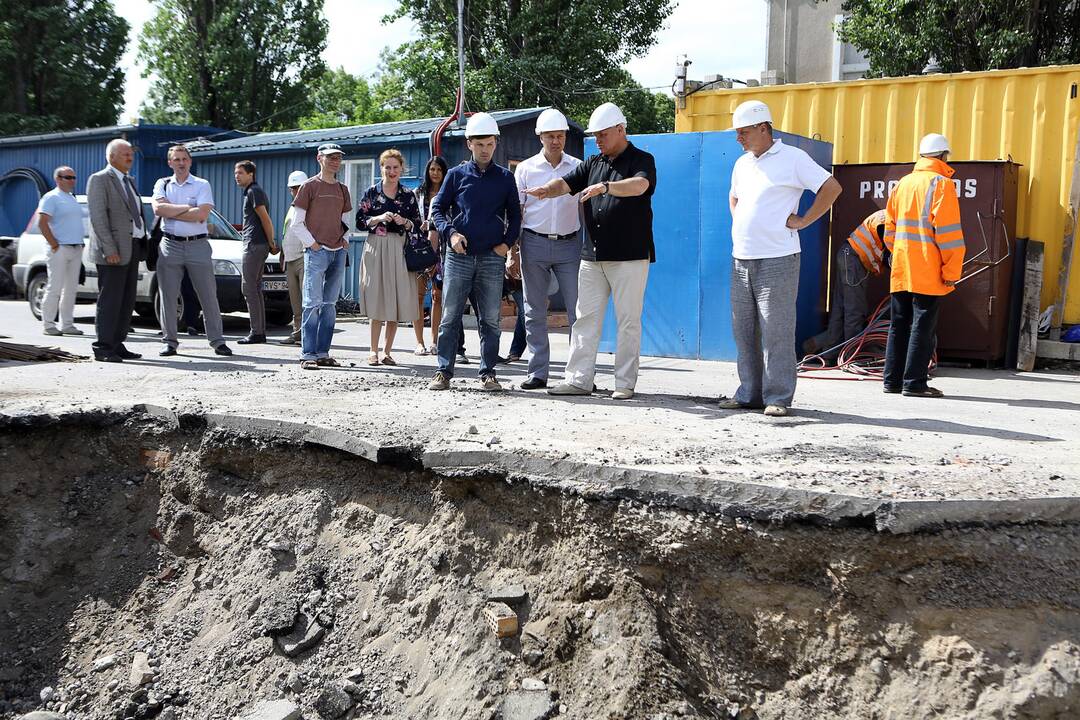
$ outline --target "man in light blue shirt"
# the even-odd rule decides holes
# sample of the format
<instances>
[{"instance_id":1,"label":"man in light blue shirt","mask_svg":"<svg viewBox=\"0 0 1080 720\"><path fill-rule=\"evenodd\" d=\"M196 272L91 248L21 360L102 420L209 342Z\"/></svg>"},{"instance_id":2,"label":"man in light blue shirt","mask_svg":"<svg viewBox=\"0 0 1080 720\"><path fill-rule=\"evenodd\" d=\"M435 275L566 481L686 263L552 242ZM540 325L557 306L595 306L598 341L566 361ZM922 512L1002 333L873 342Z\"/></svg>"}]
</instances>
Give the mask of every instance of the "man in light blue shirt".
<instances>
[{"instance_id":1,"label":"man in light blue shirt","mask_svg":"<svg viewBox=\"0 0 1080 720\"><path fill-rule=\"evenodd\" d=\"M82 331L75 327L73 316L85 240L84 209L73 196L76 179L75 173L69 166L57 167L53 175L56 187L41 198L38 207L38 226L48 245L46 261L48 278L41 310L44 334L49 335L84 335ZM60 322L59 329L56 322L58 313Z\"/></svg>"},{"instance_id":2,"label":"man in light blue shirt","mask_svg":"<svg viewBox=\"0 0 1080 720\"><path fill-rule=\"evenodd\" d=\"M221 315L217 297L211 246L208 241L207 220L214 205L212 190L209 182L190 173L192 159L185 145L174 145L168 149L168 163L175 173L156 182L153 192L153 207L155 215L162 218L162 237L156 271L162 306L161 316L164 347L158 355L165 357L176 355L178 346L176 309L183 275L186 269L203 310L207 340L218 356L233 355L223 336Z\"/></svg>"}]
</instances>

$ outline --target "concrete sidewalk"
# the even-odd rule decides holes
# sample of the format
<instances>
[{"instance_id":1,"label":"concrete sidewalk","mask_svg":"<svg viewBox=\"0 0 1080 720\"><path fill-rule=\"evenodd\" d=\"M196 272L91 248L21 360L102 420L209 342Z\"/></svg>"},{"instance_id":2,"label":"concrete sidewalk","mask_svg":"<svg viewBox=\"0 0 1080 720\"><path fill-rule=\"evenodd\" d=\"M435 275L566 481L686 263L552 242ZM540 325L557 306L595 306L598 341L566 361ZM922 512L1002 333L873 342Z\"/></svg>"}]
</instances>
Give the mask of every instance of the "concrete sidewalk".
<instances>
[{"instance_id":1,"label":"concrete sidewalk","mask_svg":"<svg viewBox=\"0 0 1080 720\"><path fill-rule=\"evenodd\" d=\"M644 357L635 399L612 401L611 355L600 355L599 394L563 399L516 389L525 376L525 362L498 368L506 392L484 393L476 380L478 341L475 331L466 331L471 365L458 367L449 393L425 390L436 359L412 356L412 328L398 329L395 368L367 366L368 324L342 321L332 349L345 368L301 371L296 348L269 344L247 348L233 344L234 358L216 357L203 338L182 337L178 357L160 358L155 326L139 326L127 345L145 358L122 363L0 363L0 410L7 415L148 404L186 413L278 420L339 432L377 446L413 448L427 466L447 472L481 466L587 492L618 494L623 491L691 506L693 498L714 497L714 507L749 508L748 515L782 517L793 508L828 518L857 517L867 508L921 507L923 522L1080 518L1080 375L1065 373L943 369L934 382L948 397L936 400L884 395L877 381L800 379L792 416L772 420L757 412L720 411L714 397L736 389L734 364ZM23 300L0 302L0 332L16 342L52 346L91 356L93 306L77 305L75 323L88 334L77 338L44 336ZM566 332L552 336L553 377L559 377L567 354ZM226 334L233 339L247 333L246 318L226 317Z\"/></svg>"}]
</instances>

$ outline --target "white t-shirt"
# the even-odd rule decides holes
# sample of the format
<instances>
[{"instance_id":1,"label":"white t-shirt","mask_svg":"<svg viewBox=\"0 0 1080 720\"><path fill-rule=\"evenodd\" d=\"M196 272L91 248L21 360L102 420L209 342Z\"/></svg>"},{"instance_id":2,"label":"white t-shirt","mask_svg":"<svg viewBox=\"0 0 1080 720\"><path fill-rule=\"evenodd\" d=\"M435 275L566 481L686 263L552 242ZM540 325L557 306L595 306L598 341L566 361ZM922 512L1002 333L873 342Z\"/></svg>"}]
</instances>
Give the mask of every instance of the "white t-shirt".
<instances>
[{"instance_id":1,"label":"white t-shirt","mask_svg":"<svg viewBox=\"0 0 1080 720\"><path fill-rule=\"evenodd\" d=\"M210 182L190 174L183 183L177 183L175 175L169 178L162 178L156 181L152 197L157 200L163 200L171 204L184 205L191 207L197 207L205 204L214 207L214 202ZM162 225L164 232L181 236L208 234L208 225L206 221L200 222L182 221L171 218L165 218Z\"/></svg>"},{"instance_id":2,"label":"white t-shirt","mask_svg":"<svg viewBox=\"0 0 1080 720\"><path fill-rule=\"evenodd\" d=\"M831 177L830 173L815 163L805 151L782 143L776 138L772 147L759 157L748 151L736 161L732 173L730 195L738 201L733 211L732 236L734 258L744 260L781 257L801 252L798 232L786 227L787 218L797 211L804 190L816 192Z\"/></svg>"}]
</instances>

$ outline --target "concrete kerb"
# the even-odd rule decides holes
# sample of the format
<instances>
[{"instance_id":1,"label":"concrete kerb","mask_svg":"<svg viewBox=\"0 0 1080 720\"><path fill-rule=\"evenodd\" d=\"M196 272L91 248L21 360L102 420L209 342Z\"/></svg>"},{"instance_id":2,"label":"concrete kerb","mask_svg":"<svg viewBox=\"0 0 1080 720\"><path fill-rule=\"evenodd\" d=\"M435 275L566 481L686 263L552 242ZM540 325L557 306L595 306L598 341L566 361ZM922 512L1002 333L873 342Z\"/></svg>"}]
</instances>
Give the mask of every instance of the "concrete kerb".
<instances>
[{"instance_id":1,"label":"concrete kerb","mask_svg":"<svg viewBox=\"0 0 1080 720\"><path fill-rule=\"evenodd\" d=\"M495 476L511 481L524 481L537 488L577 494L587 498L614 500L626 499L689 511L772 522L864 527L893 534L907 534L959 525L1066 524L1080 522L1080 497L1038 498L1014 500L907 500L885 501L841 493L819 492L766 485L745 480L740 473L697 475L625 468L487 450L425 449L385 444L335 429L284 420L221 413L180 414L161 406L138 404L127 410L113 408L17 414L0 413L0 429L82 423L105 427L119 424L139 413L175 430L187 425L201 425L264 439L317 445L332 448L371 462L426 470L448 477L474 477Z\"/></svg>"}]
</instances>

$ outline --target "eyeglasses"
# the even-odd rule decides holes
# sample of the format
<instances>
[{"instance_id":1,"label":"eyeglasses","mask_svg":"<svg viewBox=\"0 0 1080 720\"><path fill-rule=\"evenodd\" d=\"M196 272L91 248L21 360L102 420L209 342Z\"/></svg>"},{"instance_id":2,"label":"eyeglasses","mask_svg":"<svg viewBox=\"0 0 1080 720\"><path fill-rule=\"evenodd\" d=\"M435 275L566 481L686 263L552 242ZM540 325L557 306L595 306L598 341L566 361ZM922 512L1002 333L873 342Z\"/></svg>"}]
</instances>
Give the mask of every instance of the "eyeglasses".
<instances>
[{"instance_id":1,"label":"eyeglasses","mask_svg":"<svg viewBox=\"0 0 1080 720\"><path fill-rule=\"evenodd\" d=\"M59 179L70 180L76 180L76 176L74 175L59 175L57 176Z\"/></svg>"}]
</instances>

